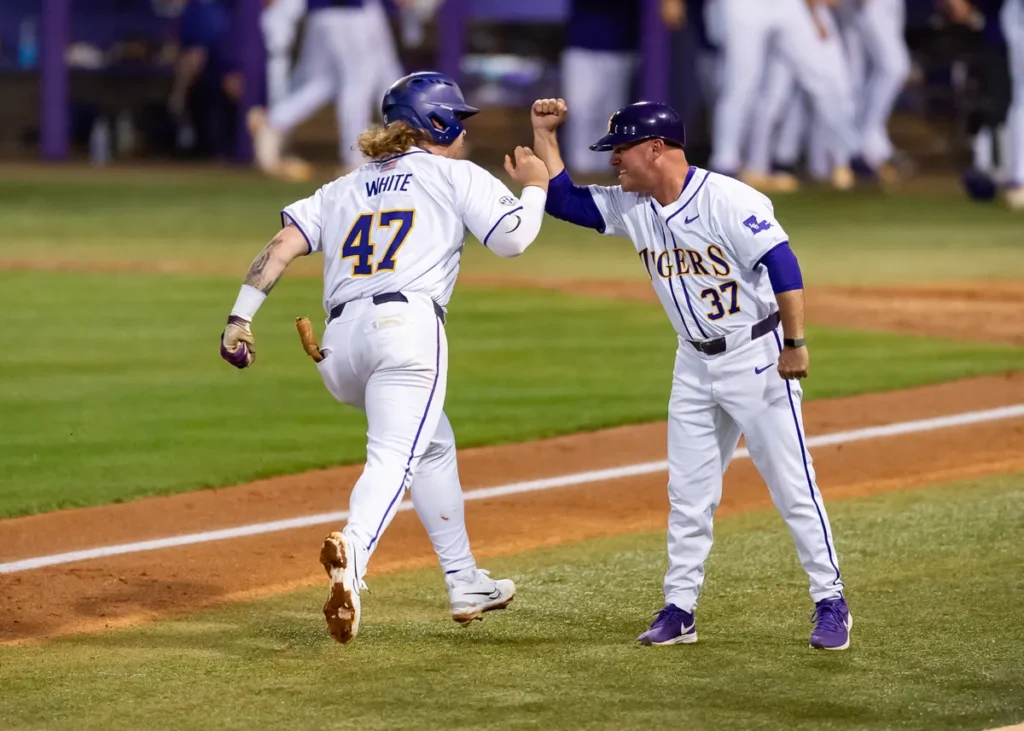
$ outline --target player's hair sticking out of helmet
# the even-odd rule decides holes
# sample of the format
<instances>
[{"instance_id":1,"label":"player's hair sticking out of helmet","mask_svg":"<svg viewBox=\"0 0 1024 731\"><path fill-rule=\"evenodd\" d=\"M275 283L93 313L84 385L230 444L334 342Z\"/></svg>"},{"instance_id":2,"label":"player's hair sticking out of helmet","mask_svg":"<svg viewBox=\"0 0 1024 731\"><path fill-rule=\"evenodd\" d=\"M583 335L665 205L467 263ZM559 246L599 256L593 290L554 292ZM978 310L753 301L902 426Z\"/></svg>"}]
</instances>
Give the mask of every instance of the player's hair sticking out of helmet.
<instances>
[{"instance_id":1,"label":"player's hair sticking out of helmet","mask_svg":"<svg viewBox=\"0 0 1024 731\"><path fill-rule=\"evenodd\" d=\"M430 138L424 131L415 129L403 121L395 121L383 127L372 127L362 132L359 136L356 143L359 150L367 157L373 159L404 153L412 147L430 143Z\"/></svg>"}]
</instances>

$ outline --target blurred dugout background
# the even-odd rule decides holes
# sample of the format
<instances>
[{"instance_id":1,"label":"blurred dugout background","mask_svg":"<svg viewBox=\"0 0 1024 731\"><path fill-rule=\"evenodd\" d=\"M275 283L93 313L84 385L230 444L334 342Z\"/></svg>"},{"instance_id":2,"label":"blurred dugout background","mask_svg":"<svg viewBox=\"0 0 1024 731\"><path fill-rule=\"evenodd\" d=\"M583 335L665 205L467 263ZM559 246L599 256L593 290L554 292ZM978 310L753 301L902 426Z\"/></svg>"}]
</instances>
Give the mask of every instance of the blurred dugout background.
<instances>
[{"instance_id":1,"label":"blurred dugout background","mask_svg":"<svg viewBox=\"0 0 1024 731\"><path fill-rule=\"evenodd\" d=\"M286 118L280 142L291 153L320 164L347 165L346 149L360 129L338 130L348 111L364 102L340 99L347 86L341 78L366 80L357 95L370 97L374 110L397 62L405 72L436 67L458 78L470 102L486 110L470 126L473 155L482 162L495 162L512 144L529 140L527 106L535 97L568 96L573 114L603 123L623 101L664 96L689 119L691 158L706 163L711 150L707 69L718 54L704 24L705 0L683 0L683 18L670 19L661 0L308 0L193 0L3 0L0 8L0 159L91 159L98 163L189 158L249 162L252 152L245 121L247 109L277 101L316 77L326 81L304 104L315 109L303 119ZM978 2L970 18L953 19L940 0L905 0L905 37L912 67L898 98L889 128L902 169L955 170L971 162L973 134L1010 102L1004 52L991 9ZM326 5L380 14L384 28L350 22L326 43L345 56L344 68L330 68L330 47L314 47L312 16Z\"/></svg>"}]
</instances>

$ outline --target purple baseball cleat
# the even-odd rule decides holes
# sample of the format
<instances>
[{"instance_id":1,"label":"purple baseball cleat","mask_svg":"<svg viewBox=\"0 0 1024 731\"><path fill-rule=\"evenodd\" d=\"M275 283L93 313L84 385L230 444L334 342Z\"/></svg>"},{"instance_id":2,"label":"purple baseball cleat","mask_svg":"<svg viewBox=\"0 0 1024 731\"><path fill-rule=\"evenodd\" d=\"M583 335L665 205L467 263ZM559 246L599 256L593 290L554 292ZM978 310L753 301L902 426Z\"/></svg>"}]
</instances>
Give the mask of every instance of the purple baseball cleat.
<instances>
[{"instance_id":1,"label":"purple baseball cleat","mask_svg":"<svg viewBox=\"0 0 1024 731\"><path fill-rule=\"evenodd\" d=\"M848 648L850 643L850 630L853 624L853 620L844 597L832 599L826 599L816 603L814 612L811 617L811 621L816 622L810 638L810 647L814 649L833 650L844 650Z\"/></svg>"},{"instance_id":2,"label":"purple baseball cleat","mask_svg":"<svg viewBox=\"0 0 1024 731\"><path fill-rule=\"evenodd\" d=\"M638 637L638 643L647 646L658 646L680 644L691 644L697 642L697 636L694 615L681 609L670 603L658 612L650 628Z\"/></svg>"}]
</instances>

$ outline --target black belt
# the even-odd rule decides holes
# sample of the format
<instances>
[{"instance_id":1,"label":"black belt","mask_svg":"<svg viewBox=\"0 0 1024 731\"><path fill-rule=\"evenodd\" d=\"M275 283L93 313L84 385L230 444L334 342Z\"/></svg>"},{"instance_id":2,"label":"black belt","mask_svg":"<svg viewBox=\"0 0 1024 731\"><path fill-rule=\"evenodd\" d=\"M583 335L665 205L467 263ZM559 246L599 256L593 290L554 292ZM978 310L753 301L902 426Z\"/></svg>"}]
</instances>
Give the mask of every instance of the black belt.
<instances>
[{"instance_id":1,"label":"black belt","mask_svg":"<svg viewBox=\"0 0 1024 731\"><path fill-rule=\"evenodd\" d=\"M778 326L781 320L779 312L776 311L751 327L751 341L758 339L771 332ZM726 338L724 336L715 339L699 341L688 341L696 350L710 356L721 354L726 351Z\"/></svg>"},{"instance_id":2,"label":"black belt","mask_svg":"<svg viewBox=\"0 0 1024 731\"><path fill-rule=\"evenodd\" d=\"M379 305L391 302L399 302L408 303L408 299L402 292L391 292L375 295L371 298L374 305ZM328 324L341 315L347 303L341 303L330 310L329 316L327 322ZM442 324L445 324L445 314L443 309L436 302L432 302L435 313L440 320Z\"/></svg>"}]
</instances>

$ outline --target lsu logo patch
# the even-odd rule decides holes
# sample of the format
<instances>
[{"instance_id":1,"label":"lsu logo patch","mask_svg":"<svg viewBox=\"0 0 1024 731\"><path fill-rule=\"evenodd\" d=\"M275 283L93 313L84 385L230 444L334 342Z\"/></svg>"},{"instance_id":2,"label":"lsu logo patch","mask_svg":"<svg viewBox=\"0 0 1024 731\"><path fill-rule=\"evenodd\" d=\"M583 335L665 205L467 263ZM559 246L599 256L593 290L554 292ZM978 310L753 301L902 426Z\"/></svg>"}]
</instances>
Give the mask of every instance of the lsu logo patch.
<instances>
[{"instance_id":1,"label":"lsu logo patch","mask_svg":"<svg viewBox=\"0 0 1024 731\"><path fill-rule=\"evenodd\" d=\"M772 224L766 221L766 220L758 222L756 216L752 215L742 223L751 230L753 235L754 235L772 228Z\"/></svg>"},{"instance_id":2,"label":"lsu logo patch","mask_svg":"<svg viewBox=\"0 0 1024 731\"><path fill-rule=\"evenodd\" d=\"M516 199L512 197L508 196L504 196L499 199L499 203L505 206L512 206L516 204Z\"/></svg>"}]
</instances>

